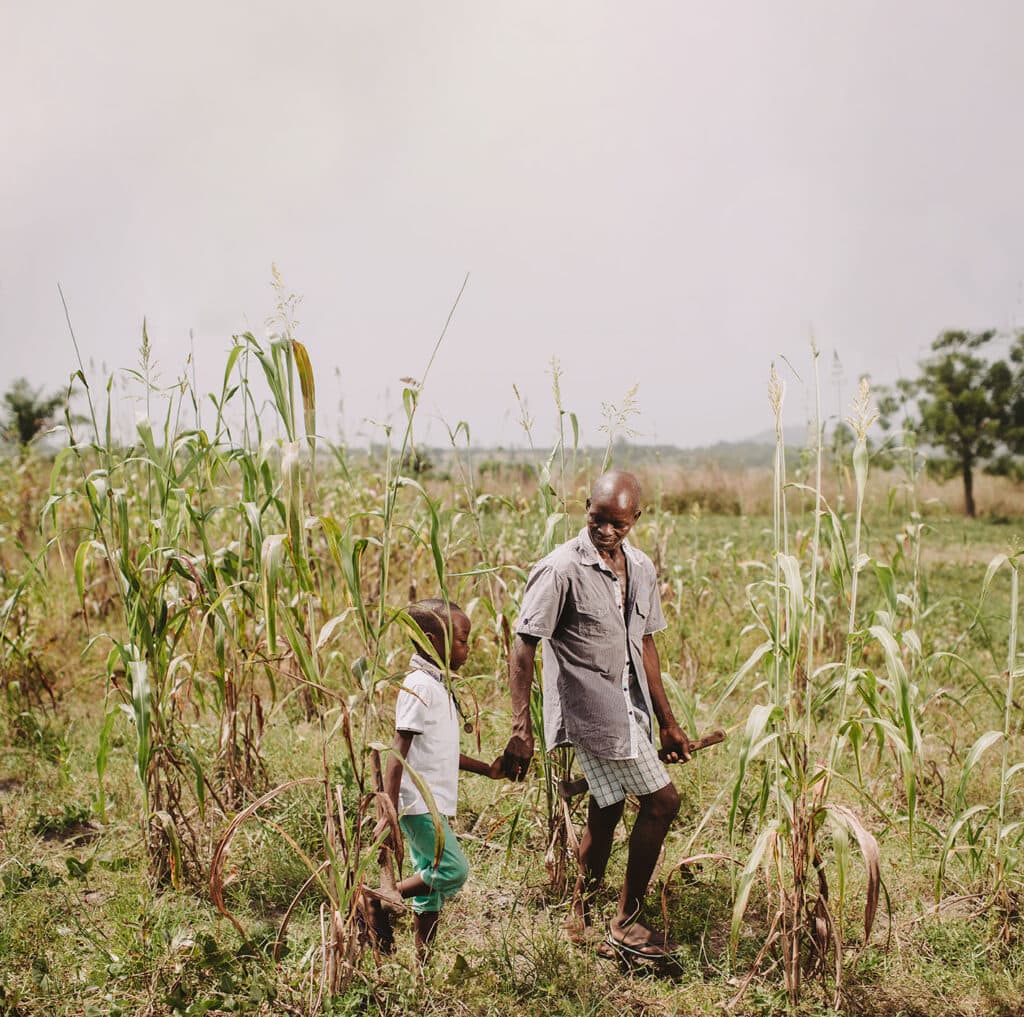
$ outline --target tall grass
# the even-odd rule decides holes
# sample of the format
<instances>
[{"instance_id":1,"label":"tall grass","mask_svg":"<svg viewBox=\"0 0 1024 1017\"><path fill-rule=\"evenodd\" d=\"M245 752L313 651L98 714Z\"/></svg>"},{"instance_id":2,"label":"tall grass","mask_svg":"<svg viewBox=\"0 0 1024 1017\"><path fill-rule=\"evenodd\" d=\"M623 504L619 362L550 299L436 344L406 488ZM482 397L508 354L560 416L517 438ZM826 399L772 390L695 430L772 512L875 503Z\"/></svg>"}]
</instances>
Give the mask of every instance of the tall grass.
<instances>
[{"instance_id":1,"label":"tall grass","mask_svg":"<svg viewBox=\"0 0 1024 1017\"><path fill-rule=\"evenodd\" d=\"M296 916L313 914L319 933L300 961L309 1010L356 983L373 981L359 924L360 889L393 862L372 835L381 805L373 753L387 751L391 696L404 671L408 601L434 592L463 602L474 621L473 665L486 677L473 712L476 739L497 738L505 723L504 684L515 616L531 563L573 533L595 463L580 450L578 419L563 405L561 368L552 363L555 423L550 445L522 408L532 462L489 474L475 458L467 421L449 429L455 483L418 471L417 413L447 322L419 378L405 380L399 424L383 426L369 459L332 448L317 435L314 364L297 334L296 300L275 274L278 309L268 341L236 336L210 414L188 373L161 388L145 325L139 367L128 379L144 411L127 446L113 432L114 379L91 379L81 361L71 383L87 404L87 422L68 420L71 442L53 461L40 544L25 538L23 509L12 510L0 551L0 662L4 670L7 732L40 746L57 694L40 662L47 596L64 553L81 613L83 657L97 672L88 692L101 707L92 732L99 817L124 803L105 792L113 760L131 751L138 825L154 885L209 889L218 907L249 934L245 876L247 838L272 837L299 872L272 937L279 959ZM737 858L732 911L723 931L740 984L729 991L735 1004L760 981L777 980L794 1008L820 979L833 1006L870 938L881 894L881 842L927 869L940 907L950 886L999 919L1001 935L1012 939L1022 884L1019 737L1019 553L995 556L981 582L982 604L972 611L928 588L928 510L911 435L894 455L904 470L896 496L881 495L868 444L873 408L865 385L851 407L848 479L840 505L825 455L820 394L815 398L814 441L794 482L782 431L784 387L774 374L769 403L777 434L772 477L737 491L736 502L771 510L763 539L759 520L711 514L706 499L682 499L717 479L651 468L646 489L658 491L636 534L658 563L666 612L666 688L691 730L713 719L735 732L717 767L698 760L685 772L701 802L723 779L724 788L686 836L669 839L666 872L699 855L710 868ZM527 856L533 851L548 863L547 899L567 896L579 816L558 792L573 757L542 752L534 779L497 799L482 829L505 836L503 879L516 903L529 899ZM267 760L266 743L294 732L315 744L316 769L297 773ZM291 802L306 793L313 834L301 838L282 817ZM609 410L607 456L619 454L614 435L629 426L631 397ZM19 474L0 494L5 505L27 480ZM502 916L507 952L514 916ZM541 732L539 691L532 703Z\"/></svg>"},{"instance_id":2,"label":"tall grass","mask_svg":"<svg viewBox=\"0 0 1024 1017\"><path fill-rule=\"evenodd\" d=\"M859 574L868 562L861 551L861 515L867 478L866 432L872 418L866 385L862 385L852 421L859 439L854 451L857 498L850 555L839 518L829 511L821 490L821 440L820 399L814 424L815 486L812 491L815 520L806 563L791 552L786 505L787 488L782 422L784 386L773 366L769 383L769 404L777 426L773 507L773 561L770 581L756 584L750 592L757 626L765 638L731 681L727 694L762 664L766 669L765 701L751 708L741 742L727 823L733 835L740 826L742 793L749 773L763 756L767 758L753 805L760 830L739 876L733 912L731 938L734 952L756 878L763 871L771 903L768 933L750 971L731 1002L736 1005L763 962L774 951L779 958L790 1005L799 1003L807 974L832 972L834 1005L841 995L843 964L842 926L834 913L822 843L824 822L855 837L865 860L868 878L864 925L865 940L870 935L880 891L879 844L859 815L829 795L847 730L849 696L854 684L853 653L860 636L857 599ZM833 554L842 553L841 566L832 573L849 591L845 660L814 666L818 611L820 516L827 516L832 524ZM813 719L816 708L830 702L839 706L829 719L832 731L827 759L821 764L813 763L816 741ZM816 370L817 348L811 343Z\"/></svg>"}]
</instances>

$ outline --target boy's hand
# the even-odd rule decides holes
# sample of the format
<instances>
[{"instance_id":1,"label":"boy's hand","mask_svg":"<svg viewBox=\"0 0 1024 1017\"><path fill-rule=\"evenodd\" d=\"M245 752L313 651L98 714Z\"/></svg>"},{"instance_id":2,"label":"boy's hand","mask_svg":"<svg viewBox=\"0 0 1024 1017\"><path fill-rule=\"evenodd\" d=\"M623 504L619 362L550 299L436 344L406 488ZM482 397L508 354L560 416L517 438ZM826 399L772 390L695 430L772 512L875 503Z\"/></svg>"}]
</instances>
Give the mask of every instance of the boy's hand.
<instances>
[{"instance_id":1,"label":"boy's hand","mask_svg":"<svg viewBox=\"0 0 1024 1017\"><path fill-rule=\"evenodd\" d=\"M660 738L663 750L659 754L664 761L672 763L677 762L687 762L691 757L691 751L690 742L687 736L677 723L660 727Z\"/></svg>"},{"instance_id":2,"label":"boy's hand","mask_svg":"<svg viewBox=\"0 0 1024 1017\"><path fill-rule=\"evenodd\" d=\"M529 769L534 750L534 741L532 736L523 737L514 734L509 740L502 756L502 773L509 779L519 782L525 779Z\"/></svg>"},{"instance_id":3,"label":"boy's hand","mask_svg":"<svg viewBox=\"0 0 1024 1017\"><path fill-rule=\"evenodd\" d=\"M498 780L505 779L504 762L504 757L503 755L496 758L489 766L486 773L487 777L493 780Z\"/></svg>"}]
</instances>

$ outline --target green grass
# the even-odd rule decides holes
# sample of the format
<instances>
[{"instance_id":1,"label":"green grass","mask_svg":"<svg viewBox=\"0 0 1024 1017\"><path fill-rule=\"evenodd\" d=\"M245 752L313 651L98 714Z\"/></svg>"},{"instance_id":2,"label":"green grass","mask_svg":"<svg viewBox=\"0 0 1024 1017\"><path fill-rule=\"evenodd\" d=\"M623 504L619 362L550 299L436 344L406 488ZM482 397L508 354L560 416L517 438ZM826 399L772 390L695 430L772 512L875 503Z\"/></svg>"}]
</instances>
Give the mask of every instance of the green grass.
<instances>
[{"instance_id":1,"label":"green grass","mask_svg":"<svg viewBox=\"0 0 1024 1017\"><path fill-rule=\"evenodd\" d=\"M109 756L107 822L96 822L94 758L99 705L90 675L98 661L87 654L71 675L66 661L58 708L33 710L41 729L59 731L60 752L42 750L55 739L27 738L6 719L2 735L3 892L0 898L0 1014L303 1012L308 1000L309 955L318 945L318 896L313 893L292 919L283 960L275 965L269 955L283 911L306 874L273 831L255 828L231 856L240 873L229 897L247 933L243 939L200 892L152 891L136 819L139 807L129 733L120 727ZM543 866L544 830L537 788L502 786L464 776L460 824L473 867L470 885L445 913L437 956L425 975L415 974L409 928L401 927L397 958L378 969L368 954L348 989L324 1012L357 1013L370 1004L384 1013L581 1014L712 1012L732 994L729 980L743 975L765 930L765 899L754 894L735 961L727 952L733 876L729 866L706 862L691 882L673 881L666 895L672 932L687 948L674 979L629 974L564 941L559 929L565 903L549 899ZM992 922L965 904L955 913L931 914L933 872L941 845L926 836L911 859L903 830L878 822L885 881L894 914L881 917L871 946L848 964L845 1006L860 1014L1011 1014L1024 1004L1018 945L1004 946ZM697 677L682 696L695 698L697 720L749 648L736 606L749 570L742 563L764 553L764 521L704 516L696 526L682 519L666 578L681 577L683 586L662 642L665 670L680 680L683 635L700 661ZM960 637L975 614L987 555L1006 532L998 526L970 525L952 519L938 523L929 542L937 560L928 573L936 642ZM941 674L968 704L949 706L928 732L934 775L921 789L922 818L941 827L963 747L977 730L997 721L995 705L954 669ZM687 845L695 818L703 814L732 770L728 745L674 771L685 807L666 844L665 867L688 851L742 852L726 841L722 809L691 848ZM272 781L318 772L319 729L285 706L266 734L265 756ZM481 706L482 755L499 752L508 722L504 690L493 677L496 642L479 623L467 680ZM320 838L324 804L310 791L279 802L271 816L311 851ZM1005 601L994 596L984 607L985 632L966 639L967 654L985 667L1006 626ZM784 1006L784 992L770 972L753 982L737 1013L765 1013ZM885 753L870 768L869 790L884 808L898 806ZM857 915L864 902L854 873L844 916L855 953ZM621 840L613 853L604 905L609 910L626 855ZM972 799L992 800L999 774L988 768L972 787ZM965 870L953 863L951 892L972 893ZM825 999L812 989L800 1011L826 1013ZM952 564L944 556L966 547L974 561ZM749 695L730 705L730 717L742 718ZM520 824L510 837L511 821L522 805Z\"/></svg>"},{"instance_id":2,"label":"green grass","mask_svg":"<svg viewBox=\"0 0 1024 1017\"><path fill-rule=\"evenodd\" d=\"M364 768L370 743L389 740L396 681L408 652L393 613L410 599L447 591L470 611L474 627L460 698L478 721L463 750L493 759L509 736L504 624L514 621L527 570L545 548L579 528L588 478L598 469L581 454L579 475L558 471L577 452L563 444L533 466L470 472L464 448L443 478L405 477L419 385L406 390L406 421L366 460L320 449L316 480L294 445L254 451L258 419L247 415L248 444L229 428L231 392L248 392L248 375L225 389L216 436L188 434L168 409L163 437L145 429L134 452L103 441L53 463L0 461L0 1015L308 1014L323 972L322 913L346 905L353 880L377 878L369 857L373 814ZM684 945L677 970L661 975L623 970L566 941L561 925L568 903L552 891L544 862L550 824L539 768L524 786L463 777L458 827L473 868L468 886L446 910L433 963L418 971L407 921L399 927L397 956L379 964L370 951L348 953L322 1013L522 1015L716 1014L754 966L778 907L778 880L753 879L734 954L729 946L740 870L769 817L780 770L768 750L751 760L741 781L740 756L748 717L775 692L765 663L734 679L772 625L773 518L734 514L747 497L686 497L648 465L649 502L633 536L658 564L668 628L657 637L672 706L694 734L724 726L728 741L671 770L684 802L650 895L656 913L663 897L671 935ZM895 476L870 476L851 660L860 675L844 716L864 726L858 770L848 745L838 752L828 800L855 809L880 845L884 900L869 943L861 942L866 870L854 845L841 865L827 824L817 834L830 889L829 908L844 937L842 1012L863 1015L1024 1013L1018 907L1024 886L1021 840L994 840L994 824L966 826L949 851L945 837L962 809L1000 801L999 747L988 748L956 796L971 745L1003 724L1010 595L1005 566L981 600L988 562L1015 547L1017 528L994 519L965 522L934 502L916 517ZM787 549L805 578L816 568L816 664L841 665L846 653L851 569L831 537L812 564L812 500L796 488L787 490ZM732 1012L830 1014L834 976L808 971L799 1003L789 1001L778 964L769 953ZM207 884L213 848L233 816L267 789L310 776L340 789L341 813L332 799L333 840L322 784L291 787L239 828L225 863L225 901L243 932L215 910ZM229 366L267 375L285 432L300 441L298 389L290 383L286 344L245 367L256 340L246 339ZM839 701L834 666L813 677L807 775L834 750ZM303 858L331 861L330 897L315 885L294 906L277 960L273 956L282 921L310 873ZM905 758L896 743L910 714L921 738L910 759L917 778L912 841ZM884 647L870 627L891 630L909 679L902 713ZM619 831L600 908L609 917L625 863L625 829ZM1008 763L1024 757L1018 708L1010 732ZM1021 778L1006 790L1007 821L1021 816ZM168 828L177 832L186 865L172 866ZM836 525L851 539L849 488ZM713 854L682 878L680 859ZM784 662L795 682L804 649ZM131 678L145 662L149 690ZM936 874L944 861L945 879L936 905ZM920 522L920 574L912 555ZM51 495L44 528L33 529ZM756 503L771 507L770 485Z\"/></svg>"}]
</instances>

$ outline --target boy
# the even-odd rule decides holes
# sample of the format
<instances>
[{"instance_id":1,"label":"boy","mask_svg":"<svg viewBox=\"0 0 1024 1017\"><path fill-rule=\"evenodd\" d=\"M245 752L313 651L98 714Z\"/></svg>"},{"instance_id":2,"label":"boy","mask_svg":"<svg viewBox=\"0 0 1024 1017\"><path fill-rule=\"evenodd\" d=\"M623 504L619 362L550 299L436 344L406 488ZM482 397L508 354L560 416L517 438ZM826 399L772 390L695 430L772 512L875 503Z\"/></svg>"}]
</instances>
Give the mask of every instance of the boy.
<instances>
[{"instance_id":1,"label":"boy","mask_svg":"<svg viewBox=\"0 0 1024 1017\"><path fill-rule=\"evenodd\" d=\"M424 962L436 931L441 905L461 888L468 876L468 863L447 820L456 813L458 770L465 770L495 779L502 779L501 757L489 764L459 753L459 707L448 686L449 676L457 671L467 660L470 620L457 604L430 598L411 605L406 610L430 642L428 647L414 642L416 651L396 704L395 738L384 781L384 789L395 809L412 858L414 873L397 884L395 894L382 889L366 891L367 916L382 950L389 952L393 946L388 910L402 905L402 900L411 898L417 955ZM402 762L406 761L430 791L441 820L443 844L440 858L435 866L436 848L434 821L427 804ZM393 828L389 836L399 858L402 844Z\"/></svg>"}]
</instances>

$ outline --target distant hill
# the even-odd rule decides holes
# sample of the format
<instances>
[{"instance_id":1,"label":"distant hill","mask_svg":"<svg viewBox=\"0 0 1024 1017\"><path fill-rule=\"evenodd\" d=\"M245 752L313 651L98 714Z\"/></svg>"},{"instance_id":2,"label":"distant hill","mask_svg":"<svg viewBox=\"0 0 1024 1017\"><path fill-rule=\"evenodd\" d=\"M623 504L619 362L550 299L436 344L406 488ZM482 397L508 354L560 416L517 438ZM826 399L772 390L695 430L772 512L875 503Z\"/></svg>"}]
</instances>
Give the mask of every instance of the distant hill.
<instances>
[{"instance_id":1,"label":"distant hill","mask_svg":"<svg viewBox=\"0 0 1024 1017\"><path fill-rule=\"evenodd\" d=\"M659 463L694 468L698 466L718 466L724 469L771 467L775 448L775 431L767 431L742 441L721 441L710 445L684 448L672 445L634 444L625 440L616 441L614 452L615 464L621 467L644 466ZM472 450L475 463L536 463L551 450L494 447L477 447ZM419 453L437 467L445 468L451 463L452 451L450 447L419 447ZM785 432L787 454L796 454L808 444L806 431L794 427ZM601 463L606 448L596 446L577 449L577 463Z\"/></svg>"}]
</instances>

